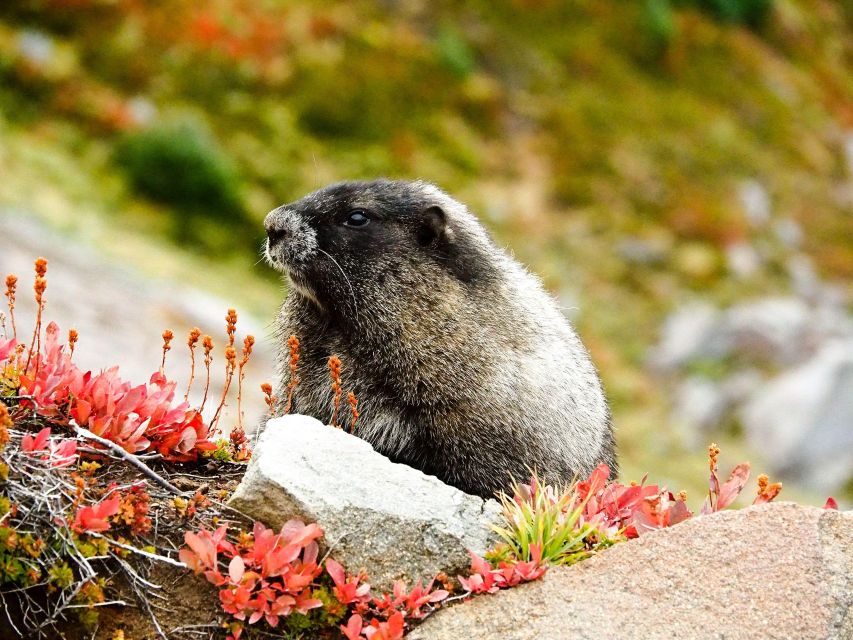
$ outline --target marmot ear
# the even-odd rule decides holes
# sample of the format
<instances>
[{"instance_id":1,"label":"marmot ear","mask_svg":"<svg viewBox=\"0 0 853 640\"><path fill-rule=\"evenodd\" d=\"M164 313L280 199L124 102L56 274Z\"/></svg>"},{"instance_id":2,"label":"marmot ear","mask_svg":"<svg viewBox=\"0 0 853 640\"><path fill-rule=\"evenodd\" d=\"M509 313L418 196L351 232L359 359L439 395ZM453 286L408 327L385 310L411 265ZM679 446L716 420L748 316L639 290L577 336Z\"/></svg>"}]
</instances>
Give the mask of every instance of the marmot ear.
<instances>
[{"instance_id":1,"label":"marmot ear","mask_svg":"<svg viewBox=\"0 0 853 640\"><path fill-rule=\"evenodd\" d=\"M436 205L428 207L422 214L417 231L417 241L420 246L427 246L445 234L447 223L446 215L443 209Z\"/></svg>"}]
</instances>

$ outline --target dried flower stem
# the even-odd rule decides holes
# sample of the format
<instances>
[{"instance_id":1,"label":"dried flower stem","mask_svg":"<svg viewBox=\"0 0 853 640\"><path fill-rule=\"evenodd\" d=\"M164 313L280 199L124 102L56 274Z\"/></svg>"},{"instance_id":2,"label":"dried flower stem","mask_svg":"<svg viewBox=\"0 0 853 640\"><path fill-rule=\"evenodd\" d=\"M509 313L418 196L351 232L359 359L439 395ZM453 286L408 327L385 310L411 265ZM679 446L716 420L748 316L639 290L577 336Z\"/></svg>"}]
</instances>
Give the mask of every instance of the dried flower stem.
<instances>
[{"instance_id":1,"label":"dried flower stem","mask_svg":"<svg viewBox=\"0 0 853 640\"><path fill-rule=\"evenodd\" d=\"M267 405L269 410L272 411L275 403L276 398L273 394L272 385L268 383L262 383L260 386L261 390L265 397L265 402Z\"/></svg>"},{"instance_id":2,"label":"dried flower stem","mask_svg":"<svg viewBox=\"0 0 853 640\"><path fill-rule=\"evenodd\" d=\"M350 407L351 413L350 433L354 433L355 426L359 416L358 405L358 401L354 393L351 390L347 395L347 400Z\"/></svg>"},{"instance_id":3,"label":"dried flower stem","mask_svg":"<svg viewBox=\"0 0 853 640\"><path fill-rule=\"evenodd\" d=\"M236 364L236 351L232 345L225 348L226 368L226 374L225 383L222 396L213 418L210 424L211 430L215 427L219 419L222 410L225 405L226 398L235 372Z\"/></svg>"},{"instance_id":4,"label":"dried flower stem","mask_svg":"<svg viewBox=\"0 0 853 640\"><path fill-rule=\"evenodd\" d=\"M18 278L13 273L6 276L5 282L6 288L5 293L9 310L9 315L12 327L13 334L13 338L17 340L16 326L14 313L16 289Z\"/></svg>"},{"instance_id":5,"label":"dried flower stem","mask_svg":"<svg viewBox=\"0 0 853 640\"><path fill-rule=\"evenodd\" d=\"M162 374L165 370L165 364L167 352L171 349L170 343L174 337L173 331L166 329L162 334L163 341L162 352L162 358L161 362L160 371Z\"/></svg>"},{"instance_id":6,"label":"dried flower stem","mask_svg":"<svg viewBox=\"0 0 853 640\"><path fill-rule=\"evenodd\" d=\"M244 341L244 345L238 367L238 393L237 397L238 415L238 428L242 429L243 425L242 420L243 416L242 409L242 388L243 380L245 376L244 369L251 355L255 340L252 335L247 335Z\"/></svg>"},{"instance_id":7,"label":"dried flower stem","mask_svg":"<svg viewBox=\"0 0 853 640\"><path fill-rule=\"evenodd\" d=\"M208 395L210 384L210 367L212 360L211 353L214 347L211 336L205 335L202 340L204 351L204 360L206 371L206 380L203 398L199 412L203 411Z\"/></svg>"},{"instance_id":8,"label":"dried flower stem","mask_svg":"<svg viewBox=\"0 0 853 640\"><path fill-rule=\"evenodd\" d=\"M340 372L341 370L341 361L337 356L333 355L328 359L328 366L332 382L331 386L334 396L334 407L331 421L331 425L339 428L337 421L342 395L342 389Z\"/></svg>"},{"instance_id":9,"label":"dried flower stem","mask_svg":"<svg viewBox=\"0 0 853 640\"><path fill-rule=\"evenodd\" d=\"M71 357L73 357L75 347L79 337L78 332L75 328L70 328L68 332L68 344Z\"/></svg>"},{"instance_id":10,"label":"dried flower stem","mask_svg":"<svg viewBox=\"0 0 853 640\"><path fill-rule=\"evenodd\" d=\"M235 338L237 319L237 313L235 309L231 308L227 310L227 314L225 318L226 322L226 330L228 337L228 346L233 346Z\"/></svg>"},{"instance_id":11,"label":"dried flower stem","mask_svg":"<svg viewBox=\"0 0 853 640\"><path fill-rule=\"evenodd\" d=\"M715 507L720 488L716 473L717 471L717 459L721 451L716 443L711 443L708 448L709 466L710 473L709 490L708 497L710 506L714 509Z\"/></svg>"},{"instance_id":12,"label":"dried flower stem","mask_svg":"<svg viewBox=\"0 0 853 640\"><path fill-rule=\"evenodd\" d=\"M290 372L287 390L287 402L283 413L288 415L292 408L294 391L300 381L298 375L298 361L300 357L299 353L300 341L295 335L291 335L287 342L290 354L289 367Z\"/></svg>"},{"instance_id":13,"label":"dried flower stem","mask_svg":"<svg viewBox=\"0 0 853 640\"><path fill-rule=\"evenodd\" d=\"M28 371L32 356L40 352L40 342L43 310L45 305L44 294L47 284L46 276L47 264L47 260L40 256L35 262L35 270L36 274L33 287L37 306L36 322L30 347L24 371ZM36 356L36 363L35 376L38 372L39 361Z\"/></svg>"},{"instance_id":14,"label":"dried flower stem","mask_svg":"<svg viewBox=\"0 0 853 640\"><path fill-rule=\"evenodd\" d=\"M183 400L188 401L191 388L194 380L195 372L195 359L194 354L196 345L201 335L201 332L199 328L195 327L189 333L187 343L190 351L191 361L191 369L187 389Z\"/></svg>"}]
</instances>

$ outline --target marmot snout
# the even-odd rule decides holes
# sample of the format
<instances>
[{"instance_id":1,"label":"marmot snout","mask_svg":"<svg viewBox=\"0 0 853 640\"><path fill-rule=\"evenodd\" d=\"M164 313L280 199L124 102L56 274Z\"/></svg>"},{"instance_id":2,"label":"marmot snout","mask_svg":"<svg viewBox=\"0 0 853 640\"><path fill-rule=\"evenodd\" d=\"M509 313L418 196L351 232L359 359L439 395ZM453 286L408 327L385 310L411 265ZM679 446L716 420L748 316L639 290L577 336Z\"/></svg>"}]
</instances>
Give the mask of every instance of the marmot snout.
<instances>
[{"instance_id":1,"label":"marmot snout","mask_svg":"<svg viewBox=\"0 0 853 640\"><path fill-rule=\"evenodd\" d=\"M343 360L343 385L358 397L360 415L354 432L394 461L406 463L470 493L486 496L509 486L511 479L526 480L533 468L549 482L566 483L605 461L615 473L615 452L609 412L597 373L577 335L536 278L494 244L478 221L464 206L428 183L380 180L334 184L272 211L264 221L268 235L266 254L271 264L285 273L293 284L278 317L280 344L278 397L284 400L288 366L286 337L295 333L301 340L300 381L294 393L294 410L329 421L333 410L329 392L327 360L334 353Z\"/></svg>"}]
</instances>

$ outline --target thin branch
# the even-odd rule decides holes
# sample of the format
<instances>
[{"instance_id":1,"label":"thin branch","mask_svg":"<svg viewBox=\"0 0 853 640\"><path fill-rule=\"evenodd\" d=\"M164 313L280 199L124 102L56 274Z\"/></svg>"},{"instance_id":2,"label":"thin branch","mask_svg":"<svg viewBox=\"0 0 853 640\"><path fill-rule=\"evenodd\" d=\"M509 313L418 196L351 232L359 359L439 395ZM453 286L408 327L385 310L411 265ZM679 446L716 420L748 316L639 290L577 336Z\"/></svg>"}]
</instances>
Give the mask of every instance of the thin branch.
<instances>
[{"instance_id":1,"label":"thin branch","mask_svg":"<svg viewBox=\"0 0 853 640\"><path fill-rule=\"evenodd\" d=\"M104 539L112 545L126 550L147 558L184 569L188 568L186 564L168 557L152 553L120 542L96 532L88 532L88 535Z\"/></svg>"},{"instance_id":2,"label":"thin branch","mask_svg":"<svg viewBox=\"0 0 853 640\"><path fill-rule=\"evenodd\" d=\"M110 606L117 605L124 606L128 606L128 603L122 600L111 600L111 601L88 603L66 605L65 609L87 608L92 607Z\"/></svg>"},{"instance_id":3,"label":"thin branch","mask_svg":"<svg viewBox=\"0 0 853 640\"><path fill-rule=\"evenodd\" d=\"M171 493L175 495L183 495L181 491L148 467L136 456L126 451L114 442L101 437L82 427L77 424L72 420L71 425L77 435L83 438L94 441L109 449L112 453L128 462L134 466L146 476Z\"/></svg>"}]
</instances>

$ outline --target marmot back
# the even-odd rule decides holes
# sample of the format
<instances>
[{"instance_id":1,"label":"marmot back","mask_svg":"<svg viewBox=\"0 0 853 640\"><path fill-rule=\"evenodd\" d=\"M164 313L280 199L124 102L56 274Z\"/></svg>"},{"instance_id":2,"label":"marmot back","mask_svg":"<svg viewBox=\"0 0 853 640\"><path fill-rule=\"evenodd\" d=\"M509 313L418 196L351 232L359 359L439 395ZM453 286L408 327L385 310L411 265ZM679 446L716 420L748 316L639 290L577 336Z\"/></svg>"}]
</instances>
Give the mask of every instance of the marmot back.
<instances>
[{"instance_id":1,"label":"marmot back","mask_svg":"<svg viewBox=\"0 0 853 640\"><path fill-rule=\"evenodd\" d=\"M512 478L525 481L533 468L548 481L565 484L605 461L615 473L615 451L609 412L598 376L582 343L538 280L495 244L467 208L427 182L378 181L337 183L271 211L266 220L268 261L289 276L291 288L278 317L280 350L277 412L282 412L288 375L287 337L293 333L301 339L300 382L295 390L293 410L330 422L332 413L327 361L335 353L343 360L343 386L358 396L360 416L354 432L392 460L413 466L467 492L486 497L508 487Z\"/></svg>"}]
</instances>

